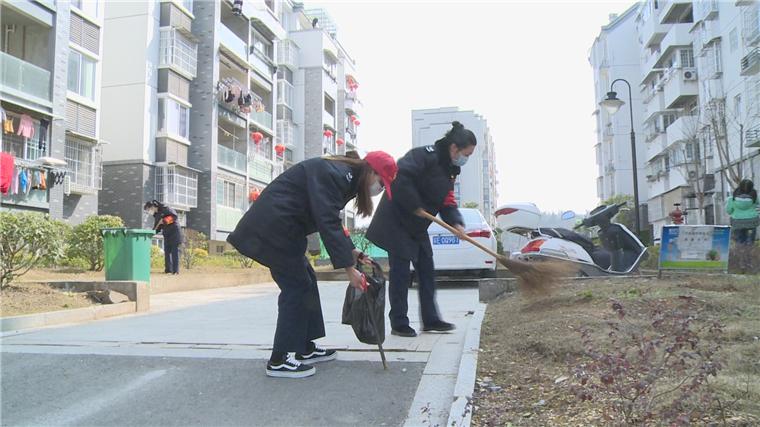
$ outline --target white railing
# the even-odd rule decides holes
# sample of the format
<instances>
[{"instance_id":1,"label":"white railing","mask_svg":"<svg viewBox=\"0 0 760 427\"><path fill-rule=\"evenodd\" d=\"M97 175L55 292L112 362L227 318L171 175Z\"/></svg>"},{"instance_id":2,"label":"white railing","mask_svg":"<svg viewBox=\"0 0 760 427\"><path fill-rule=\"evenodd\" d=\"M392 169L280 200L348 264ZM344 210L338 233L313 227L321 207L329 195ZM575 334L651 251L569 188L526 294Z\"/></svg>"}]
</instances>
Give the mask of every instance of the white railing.
<instances>
[{"instance_id":1,"label":"white railing","mask_svg":"<svg viewBox=\"0 0 760 427\"><path fill-rule=\"evenodd\" d=\"M193 79L197 74L197 44L193 43L174 28L167 27L161 28L160 41L160 66L174 67L187 76Z\"/></svg>"},{"instance_id":2,"label":"white railing","mask_svg":"<svg viewBox=\"0 0 760 427\"><path fill-rule=\"evenodd\" d=\"M218 156L217 160L218 164L244 173L246 169L246 154L231 149L221 145L218 145Z\"/></svg>"}]
</instances>

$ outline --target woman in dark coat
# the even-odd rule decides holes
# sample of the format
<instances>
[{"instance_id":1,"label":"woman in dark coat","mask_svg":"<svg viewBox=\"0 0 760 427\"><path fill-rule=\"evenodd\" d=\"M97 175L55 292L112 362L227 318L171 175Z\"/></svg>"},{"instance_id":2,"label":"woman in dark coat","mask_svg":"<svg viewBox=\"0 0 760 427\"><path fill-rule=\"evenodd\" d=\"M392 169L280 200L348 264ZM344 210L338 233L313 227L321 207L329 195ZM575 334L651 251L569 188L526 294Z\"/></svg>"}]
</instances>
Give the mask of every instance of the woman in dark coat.
<instances>
[{"instance_id":1,"label":"woman in dark coat","mask_svg":"<svg viewBox=\"0 0 760 427\"><path fill-rule=\"evenodd\" d=\"M341 157L316 158L303 161L288 169L268 185L241 220L227 241L241 253L268 267L281 292L278 303L278 316L273 349L266 371L268 376L298 378L314 375L315 369L310 364L337 358L335 351L318 348L313 340L326 336L315 274L306 256L308 235L318 231L328 252L334 268L345 268L351 286L362 288L362 277L354 265L365 256L356 249L343 227L340 212L350 200L356 198L357 213L365 217L372 214L373 208L371 197L380 194L385 187L390 198L390 185L396 174L396 163L391 156L382 151L369 152L364 159Z\"/></svg>"},{"instance_id":2,"label":"woman in dark coat","mask_svg":"<svg viewBox=\"0 0 760 427\"><path fill-rule=\"evenodd\" d=\"M474 150L477 142L474 134L455 121L444 137L429 146L414 148L398 161L398 176L392 185L393 199L383 198L380 203L366 234L368 239L389 253L389 296L391 308L389 315L393 334L406 337L416 337L416 331L409 325L408 310L408 290L411 278L409 265L413 263L419 279L419 294L423 331L451 331L455 326L441 319L435 301L435 277L432 248L428 234L429 220L420 217L415 212L421 209L433 215L440 214L445 222L462 230L464 224L453 193L454 183L461 169Z\"/></svg>"},{"instance_id":3,"label":"woman in dark coat","mask_svg":"<svg viewBox=\"0 0 760 427\"><path fill-rule=\"evenodd\" d=\"M144 204L144 209L154 217L154 231L163 233L164 241L165 273L170 274L179 274L179 248L182 242L182 235L181 228L177 222L178 216L175 210L155 200Z\"/></svg>"}]
</instances>

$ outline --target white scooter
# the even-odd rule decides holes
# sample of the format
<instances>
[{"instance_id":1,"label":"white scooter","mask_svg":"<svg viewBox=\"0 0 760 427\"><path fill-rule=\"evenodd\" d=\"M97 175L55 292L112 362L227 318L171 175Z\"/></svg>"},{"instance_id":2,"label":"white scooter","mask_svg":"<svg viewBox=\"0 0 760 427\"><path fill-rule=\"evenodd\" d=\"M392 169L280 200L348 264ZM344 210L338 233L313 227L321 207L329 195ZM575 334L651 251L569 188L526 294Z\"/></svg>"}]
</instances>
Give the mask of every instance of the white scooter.
<instances>
[{"instance_id":1,"label":"white scooter","mask_svg":"<svg viewBox=\"0 0 760 427\"><path fill-rule=\"evenodd\" d=\"M622 224L611 222L611 220L625 203L615 205L602 205L594 209L576 228L583 226L590 227L599 227L598 236L602 247L596 246L590 239L572 230L561 228L536 228L532 229L512 227L508 231L518 234L524 234L531 240L517 253L513 254L514 258L529 262L551 260L562 260L578 266L578 275L582 277L599 276L625 275L635 271L647 256L646 248L636 236Z\"/></svg>"}]
</instances>

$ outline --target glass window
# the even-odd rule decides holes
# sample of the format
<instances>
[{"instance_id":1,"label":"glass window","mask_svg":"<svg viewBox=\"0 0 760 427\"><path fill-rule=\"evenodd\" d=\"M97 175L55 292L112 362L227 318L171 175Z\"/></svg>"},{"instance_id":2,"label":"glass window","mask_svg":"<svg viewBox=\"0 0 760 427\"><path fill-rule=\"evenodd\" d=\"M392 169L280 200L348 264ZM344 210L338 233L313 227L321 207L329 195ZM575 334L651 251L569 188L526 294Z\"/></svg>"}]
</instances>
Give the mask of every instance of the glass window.
<instances>
[{"instance_id":1,"label":"glass window","mask_svg":"<svg viewBox=\"0 0 760 427\"><path fill-rule=\"evenodd\" d=\"M175 135L184 138L189 138L189 109L185 106L170 98L159 98L159 123L158 128L159 132Z\"/></svg>"},{"instance_id":2,"label":"glass window","mask_svg":"<svg viewBox=\"0 0 760 427\"><path fill-rule=\"evenodd\" d=\"M76 51L71 50L69 55L68 74L68 89L73 92L78 94L91 100L95 100L95 80L96 62Z\"/></svg>"},{"instance_id":3,"label":"glass window","mask_svg":"<svg viewBox=\"0 0 760 427\"><path fill-rule=\"evenodd\" d=\"M729 35L730 51L733 53L737 48L738 50L738 33L736 28L735 28L730 31Z\"/></svg>"}]
</instances>

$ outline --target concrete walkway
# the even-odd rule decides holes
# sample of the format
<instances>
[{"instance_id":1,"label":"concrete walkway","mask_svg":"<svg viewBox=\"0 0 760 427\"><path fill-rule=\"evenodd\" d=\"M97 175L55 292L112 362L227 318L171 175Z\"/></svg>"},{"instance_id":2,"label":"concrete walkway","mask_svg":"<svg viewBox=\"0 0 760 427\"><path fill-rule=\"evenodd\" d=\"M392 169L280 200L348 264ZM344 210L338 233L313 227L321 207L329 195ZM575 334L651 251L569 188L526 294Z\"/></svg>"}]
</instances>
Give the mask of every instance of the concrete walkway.
<instances>
[{"instance_id":1,"label":"concrete walkway","mask_svg":"<svg viewBox=\"0 0 760 427\"><path fill-rule=\"evenodd\" d=\"M305 380L276 380L265 377L264 370L271 346L276 318L277 287L269 284L156 295L151 298L151 312L75 325L4 333L2 339L2 424L98 425L103 424L144 425L445 425L449 416L467 330L478 331L483 309L475 289L446 289L439 291L438 301L445 320L454 322L459 328L452 334L423 334L413 339L388 336L384 345L391 369L384 372L375 346L360 344L349 327L339 323L345 285L339 281L319 284L328 337L320 341L323 346L340 349L339 360L317 366L317 375ZM410 292L410 318L418 330L416 292Z\"/></svg>"}]
</instances>

